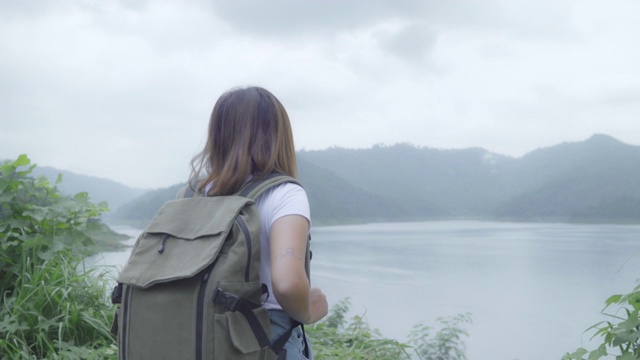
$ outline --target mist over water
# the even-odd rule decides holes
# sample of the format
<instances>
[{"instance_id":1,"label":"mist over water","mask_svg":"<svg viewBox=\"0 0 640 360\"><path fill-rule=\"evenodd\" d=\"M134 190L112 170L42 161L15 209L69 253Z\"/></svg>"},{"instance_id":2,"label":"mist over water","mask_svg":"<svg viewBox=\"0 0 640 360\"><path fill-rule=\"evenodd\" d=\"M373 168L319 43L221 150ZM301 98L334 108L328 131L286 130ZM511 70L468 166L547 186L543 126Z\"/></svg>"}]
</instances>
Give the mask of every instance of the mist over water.
<instances>
[{"instance_id":1,"label":"mist over water","mask_svg":"<svg viewBox=\"0 0 640 360\"><path fill-rule=\"evenodd\" d=\"M469 221L440 222L363 224L350 226L317 227L312 231L312 283L326 292L331 304L349 296L352 306L350 315L364 315L372 327L380 330L383 336L405 341L413 325L423 321L436 327L435 318L470 312L474 322L468 326L467 355L470 360L494 359L525 360L556 359L580 346L590 347L588 341L592 334L583 331L605 318L600 313L607 297L615 293L627 293L634 287L640 274L640 226L508 223ZM129 250L116 253L105 253L100 256L100 263L121 266L129 256ZM135 237L141 232L136 229L116 228Z\"/></svg>"}]
</instances>

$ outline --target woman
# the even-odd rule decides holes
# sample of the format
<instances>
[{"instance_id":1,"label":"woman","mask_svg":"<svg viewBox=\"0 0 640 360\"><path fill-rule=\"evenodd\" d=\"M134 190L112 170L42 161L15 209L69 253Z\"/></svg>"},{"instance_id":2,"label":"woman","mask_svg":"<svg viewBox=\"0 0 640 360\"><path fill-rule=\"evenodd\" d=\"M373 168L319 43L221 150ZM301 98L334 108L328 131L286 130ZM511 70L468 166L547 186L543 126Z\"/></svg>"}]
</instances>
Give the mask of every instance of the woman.
<instances>
[{"instance_id":1,"label":"woman","mask_svg":"<svg viewBox=\"0 0 640 360\"><path fill-rule=\"evenodd\" d=\"M235 194L249 179L265 176L275 172L297 178L297 169L292 132L288 116L283 106L273 94L259 86L233 89L223 94L216 103L211 115L205 148L192 161L192 181L200 174L205 174L206 191L209 196ZM260 196L256 201L260 213L262 229L260 278L269 288L269 295L264 305L269 310L272 326L272 340L277 339L294 324L293 320L305 324L315 323L327 314L328 306L326 298L320 289L311 287L305 269L305 255L310 226L310 214L308 201L305 191L297 184L285 183L269 190ZM301 330L298 326L293 332L286 345L287 359L306 359L305 353L311 354Z\"/></svg>"}]
</instances>

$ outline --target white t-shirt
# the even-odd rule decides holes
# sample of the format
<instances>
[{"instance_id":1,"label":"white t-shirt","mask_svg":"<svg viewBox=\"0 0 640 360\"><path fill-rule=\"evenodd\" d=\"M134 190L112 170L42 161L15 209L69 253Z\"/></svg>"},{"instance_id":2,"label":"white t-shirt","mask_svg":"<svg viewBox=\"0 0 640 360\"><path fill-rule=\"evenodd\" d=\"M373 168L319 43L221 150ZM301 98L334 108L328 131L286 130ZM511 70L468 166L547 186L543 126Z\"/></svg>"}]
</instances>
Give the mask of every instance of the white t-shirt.
<instances>
[{"instance_id":1,"label":"white t-shirt","mask_svg":"<svg viewBox=\"0 0 640 360\"><path fill-rule=\"evenodd\" d=\"M261 281L266 284L269 290L269 295L263 306L268 309L282 309L274 296L272 288L270 252L270 241L269 237L271 226L276 220L284 216L291 215L300 215L308 219L310 224L310 209L308 199L306 193L303 188L296 184L290 183L284 183L268 190L256 199L256 203L259 210L261 221L261 252L260 273Z\"/></svg>"}]
</instances>

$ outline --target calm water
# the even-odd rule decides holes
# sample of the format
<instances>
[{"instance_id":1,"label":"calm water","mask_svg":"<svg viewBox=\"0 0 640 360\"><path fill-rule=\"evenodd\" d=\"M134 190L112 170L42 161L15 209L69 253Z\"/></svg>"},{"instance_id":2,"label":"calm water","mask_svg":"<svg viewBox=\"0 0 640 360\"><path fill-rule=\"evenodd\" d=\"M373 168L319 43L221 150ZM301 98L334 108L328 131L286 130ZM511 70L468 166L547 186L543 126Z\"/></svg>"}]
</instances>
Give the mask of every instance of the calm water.
<instances>
[{"instance_id":1,"label":"calm water","mask_svg":"<svg viewBox=\"0 0 640 360\"><path fill-rule=\"evenodd\" d=\"M604 318L600 313L606 297L615 293L630 292L640 274L640 226L499 223L467 221L368 224L351 226L320 227L313 230L312 283L325 289L331 304L349 296L352 306L351 315L364 315L372 327L377 328L384 336L405 340L413 325L421 321L436 325L435 318L470 312L474 323L468 326L467 355L470 360L533 360L560 359L563 354L580 346L594 348L587 343L592 333L582 333L590 326ZM119 267L126 261L129 251L103 254L101 262ZM117 229L137 237L139 229Z\"/></svg>"}]
</instances>

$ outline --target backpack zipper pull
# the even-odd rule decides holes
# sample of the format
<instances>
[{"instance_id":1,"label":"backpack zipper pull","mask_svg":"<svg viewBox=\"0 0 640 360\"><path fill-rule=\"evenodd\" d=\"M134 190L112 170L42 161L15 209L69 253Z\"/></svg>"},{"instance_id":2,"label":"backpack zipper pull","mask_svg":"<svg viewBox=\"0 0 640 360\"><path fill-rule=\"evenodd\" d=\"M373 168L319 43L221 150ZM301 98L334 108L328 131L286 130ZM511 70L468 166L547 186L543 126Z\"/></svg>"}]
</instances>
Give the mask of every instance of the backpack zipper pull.
<instances>
[{"instance_id":1,"label":"backpack zipper pull","mask_svg":"<svg viewBox=\"0 0 640 360\"><path fill-rule=\"evenodd\" d=\"M163 237L161 244L160 244L158 249L158 253L162 254L164 252L165 248L165 244L168 237L169 236L165 234Z\"/></svg>"}]
</instances>

